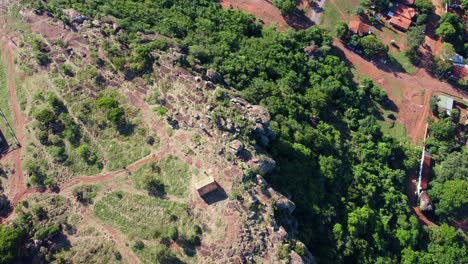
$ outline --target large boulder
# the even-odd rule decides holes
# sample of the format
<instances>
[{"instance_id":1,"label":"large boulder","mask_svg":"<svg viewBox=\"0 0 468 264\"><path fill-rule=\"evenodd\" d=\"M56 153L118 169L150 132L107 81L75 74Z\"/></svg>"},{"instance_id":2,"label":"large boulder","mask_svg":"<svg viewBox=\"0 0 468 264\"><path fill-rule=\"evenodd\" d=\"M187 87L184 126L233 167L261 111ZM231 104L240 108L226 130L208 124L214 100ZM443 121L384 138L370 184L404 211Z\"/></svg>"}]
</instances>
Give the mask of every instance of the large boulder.
<instances>
[{"instance_id":1,"label":"large boulder","mask_svg":"<svg viewBox=\"0 0 468 264\"><path fill-rule=\"evenodd\" d=\"M276 161L269 157L266 157L266 156L254 161L254 163L256 163L258 170L260 174L265 175L271 172L276 166Z\"/></svg>"},{"instance_id":2,"label":"large boulder","mask_svg":"<svg viewBox=\"0 0 468 264\"><path fill-rule=\"evenodd\" d=\"M212 69L208 69L206 73L206 78L214 83L222 83L224 82L223 78L221 74Z\"/></svg>"},{"instance_id":3,"label":"large boulder","mask_svg":"<svg viewBox=\"0 0 468 264\"><path fill-rule=\"evenodd\" d=\"M432 201L431 200L426 191L425 190L421 192L420 197L420 206L419 206L421 211L432 211L433 209Z\"/></svg>"},{"instance_id":4,"label":"large boulder","mask_svg":"<svg viewBox=\"0 0 468 264\"><path fill-rule=\"evenodd\" d=\"M234 155L238 155L242 152L244 148L244 144L239 140L233 140L229 145L229 146L232 151Z\"/></svg>"},{"instance_id":5,"label":"large boulder","mask_svg":"<svg viewBox=\"0 0 468 264\"><path fill-rule=\"evenodd\" d=\"M276 203L276 206L281 209L285 211L289 214L292 214L296 207L295 203L290 200L284 196L278 193L276 193L275 197L273 197Z\"/></svg>"}]
</instances>

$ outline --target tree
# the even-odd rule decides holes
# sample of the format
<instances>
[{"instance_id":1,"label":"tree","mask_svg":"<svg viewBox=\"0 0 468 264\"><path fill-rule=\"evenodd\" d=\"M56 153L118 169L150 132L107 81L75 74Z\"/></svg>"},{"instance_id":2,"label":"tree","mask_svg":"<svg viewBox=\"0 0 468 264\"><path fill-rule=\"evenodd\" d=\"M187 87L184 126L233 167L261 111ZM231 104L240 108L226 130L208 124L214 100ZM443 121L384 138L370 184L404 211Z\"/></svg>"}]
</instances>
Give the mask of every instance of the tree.
<instances>
[{"instance_id":1,"label":"tree","mask_svg":"<svg viewBox=\"0 0 468 264\"><path fill-rule=\"evenodd\" d=\"M436 165L434 169L436 174L435 180L439 183L443 183L449 180L468 180L468 147L464 146L461 152L455 152L448 156L441 162Z\"/></svg>"},{"instance_id":2,"label":"tree","mask_svg":"<svg viewBox=\"0 0 468 264\"><path fill-rule=\"evenodd\" d=\"M468 181L464 180L448 180L442 184L438 183L434 184L432 188L429 190L429 194L432 198L434 202L436 208L435 213L440 216L445 220L452 219L452 218L461 220L465 217L468 210L468 200L465 198L468 197Z\"/></svg>"},{"instance_id":3,"label":"tree","mask_svg":"<svg viewBox=\"0 0 468 264\"><path fill-rule=\"evenodd\" d=\"M444 14L439 21L439 26L436 31L437 35L442 37L444 41L452 44L459 53L464 53L464 44L463 39L464 29L464 25L460 18L457 14L451 13L450 12Z\"/></svg>"},{"instance_id":4,"label":"tree","mask_svg":"<svg viewBox=\"0 0 468 264\"><path fill-rule=\"evenodd\" d=\"M441 49L440 49L438 58L435 59L435 64L436 68L440 70L442 72L446 72L450 70L453 66L451 59L456 55L455 50L452 44L445 42L444 44L443 42Z\"/></svg>"},{"instance_id":5,"label":"tree","mask_svg":"<svg viewBox=\"0 0 468 264\"><path fill-rule=\"evenodd\" d=\"M433 13L435 9L435 7L432 2L431 0L415 0L414 6L420 13L425 14Z\"/></svg>"},{"instance_id":6,"label":"tree","mask_svg":"<svg viewBox=\"0 0 468 264\"><path fill-rule=\"evenodd\" d=\"M409 29L406 34L407 38L406 39L406 43L407 47L411 50L416 51L419 47L424 41L425 35L423 32L425 26L417 26Z\"/></svg>"},{"instance_id":7,"label":"tree","mask_svg":"<svg viewBox=\"0 0 468 264\"><path fill-rule=\"evenodd\" d=\"M389 0L377 0L375 1L376 7L377 9L382 12L387 10L389 8L390 4L391 1Z\"/></svg>"},{"instance_id":8,"label":"tree","mask_svg":"<svg viewBox=\"0 0 468 264\"><path fill-rule=\"evenodd\" d=\"M361 46L361 40L358 35L354 34L353 34L350 39L349 43L347 43L351 46L356 48Z\"/></svg>"},{"instance_id":9,"label":"tree","mask_svg":"<svg viewBox=\"0 0 468 264\"><path fill-rule=\"evenodd\" d=\"M280 9L282 14L285 15L290 15L296 8L296 2L293 0L273 0L273 5Z\"/></svg>"},{"instance_id":10,"label":"tree","mask_svg":"<svg viewBox=\"0 0 468 264\"><path fill-rule=\"evenodd\" d=\"M439 55L440 59L444 60L444 61L453 59L456 54L455 50L452 44L448 43L443 43L439 52Z\"/></svg>"},{"instance_id":11,"label":"tree","mask_svg":"<svg viewBox=\"0 0 468 264\"><path fill-rule=\"evenodd\" d=\"M39 110L34 116L42 125L47 126L51 124L56 118L54 112L46 108L42 108L44 109Z\"/></svg>"},{"instance_id":12,"label":"tree","mask_svg":"<svg viewBox=\"0 0 468 264\"><path fill-rule=\"evenodd\" d=\"M167 233L167 237L173 241L176 241L178 239L179 235L178 229L176 227L172 226L168 229Z\"/></svg>"},{"instance_id":13,"label":"tree","mask_svg":"<svg viewBox=\"0 0 468 264\"><path fill-rule=\"evenodd\" d=\"M461 6L460 4L461 8L465 9L465 13L467 8L468 10L468 0L461 0Z\"/></svg>"},{"instance_id":14,"label":"tree","mask_svg":"<svg viewBox=\"0 0 468 264\"><path fill-rule=\"evenodd\" d=\"M347 38L349 29L347 23L343 21L339 21L336 25L335 28L335 32L337 37L341 39L342 41L346 39Z\"/></svg>"},{"instance_id":15,"label":"tree","mask_svg":"<svg viewBox=\"0 0 468 264\"><path fill-rule=\"evenodd\" d=\"M24 236L23 232L19 229L14 227L10 227L0 224L0 263L11 263L14 259L20 255L21 249L21 243Z\"/></svg>"},{"instance_id":16,"label":"tree","mask_svg":"<svg viewBox=\"0 0 468 264\"><path fill-rule=\"evenodd\" d=\"M436 31L436 34L441 37L446 41L450 41L456 39L458 33L454 26L448 22L445 22L440 24Z\"/></svg>"},{"instance_id":17,"label":"tree","mask_svg":"<svg viewBox=\"0 0 468 264\"><path fill-rule=\"evenodd\" d=\"M455 125L448 119L442 119L438 121L440 122L435 122L429 126L429 128L432 133L434 138L438 140L451 140L454 138L455 134Z\"/></svg>"},{"instance_id":18,"label":"tree","mask_svg":"<svg viewBox=\"0 0 468 264\"><path fill-rule=\"evenodd\" d=\"M385 54L388 50L388 47L386 46L378 39L373 35L368 35L362 38L361 39L361 44L366 55L372 58L381 55Z\"/></svg>"},{"instance_id":19,"label":"tree","mask_svg":"<svg viewBox=\"0 0 468 264\"><path fill-rule=\"evenodd\" d=\"M91 150L89 146L90 145L83 143L85 144L81 144L76 150L77 155L87 162L89 164L93 164L97 161L97 157L96 156Z\"/></svg>"},{"instance_id":20,"label":"tree","mask_svg":"<svg viewBox=\"0 0 468 264\"><path fill-rule=\"evenodd\" d=\"M359 6L357 8L356 6L355 13L355 14L359 16L363 16L365 13L365 11L363 7Z\"/></svg>"},{"instance_id":21,"label":"tree","mask_svg":"<svg viewBox=\"0 0 468 264\"><path fill-rule=\"evenodd\" d=\"M428 16L427 14L421 14L417 16L416 23L418 25L423 25L427 22Z\"/></svg>"}]
</instances>

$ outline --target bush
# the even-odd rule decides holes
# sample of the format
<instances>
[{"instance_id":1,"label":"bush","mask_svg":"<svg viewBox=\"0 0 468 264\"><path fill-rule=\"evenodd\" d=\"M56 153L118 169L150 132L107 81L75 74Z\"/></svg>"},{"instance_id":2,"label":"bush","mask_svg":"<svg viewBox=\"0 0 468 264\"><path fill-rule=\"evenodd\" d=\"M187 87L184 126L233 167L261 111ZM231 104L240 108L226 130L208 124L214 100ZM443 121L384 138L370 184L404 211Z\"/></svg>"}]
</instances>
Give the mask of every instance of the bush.
<instances>
[{"instance_id":1,"label":"bush","mask_svg":"<svg viewBox=\"0 0 468 264\"><path fill-rule=\"evenodd\" d=\"M341 21L336 24L335 29L336 36L342 40L345 40L347 38L349 29L347 23L343 21Z\"/></svg>"},{"instance_id":2,"label":"bush","mask_svg":"<svg viewBox=\"0 0 468 264\"><path fill-rule=\"evenodd\" d=\"M62 64L60 67L60 71L64 74L71 77L73 76L73 72L72 67L68 64Z\"/></svg>"},{"instance_id":3,"label":"bush","mask_svg":"<svg viewBox=\"0 0 468 264\"><path fill-rule=\"evenodd\" d=\"M167 113L168 112L167 108L166 108L163 106L159 106L155 108L155 110L158 114L160 116L165 116Z\"/></svg>"},{"instance_id":4,"label":"bush","mask_svg":"<svg viewBox=\"0 0 468 264\"><path fill-rule=\"evenodd\" d=\"M377 38L373 35L369 35L362 38L361 39L361 44L363 48L365 55L369 56L370 58L375 57L379 55L383 55L388 51L388 47L385 45Z\"/></svg>"},{"instance_id":5,"label":"bush","mask_svg":"<svg viewBox=\"0 0 468 264\"><path fill-rule=\"evenodd\" d=\"M42 124L40 125L46 126L50 125L56 118L55 113L48 109L44 108L40 110L33 116Z\"/></svg>"},{"instance_id":6,"label":"bush","mask_svg":"<svg viewBox=\"0 0 468 264\"><path fill-rule=\"evenodd\" d=\"M167 237L173 241L176 241L178 239L179 235L178 229L176 227L172 226L168 229L167 233Z\"/></svg>"},{"instance_id":7,"label":"bush","mask_svg":"<svg viewBox=\"0 0 468 264\"><path fill-rule=\"evenodd\" d=\"M145 245L143 242L144 241L142 241L138 239L139 240L136 240L133 246L133 249L136 250L140 251L140 250L144 249Z\"/></svg>"},{"instance_id":8,"label":"bush","mask_svg":"<svg viewBox=\"0 0 468 264\"><path fill-rule=\"evenodd\" d=\"M85 205L93 203L93 199L97 196L98 187L94 185L86 184L85 185L81 185L74 188L72 192L77 201Z\"/></svg>"},{"instance_id":9,"label":"bush","mask_svg":"<svg viewBox=\"0 0 468 264\"><path fill-rule=\"evenodd\" d=\"M417 17L416 24L419 25L423 25L427 22L428 16L427 14L421 14Z\"/></svg>"},{"instance_id":10,"label":"bush","mask_svg":"<svg viewBox=\"0 0 468 264\"><path fill-rule=\"evenodd\" d=\"M435 9L435 7L432 2L431 0L415 0L414 6L420 13L425 14L433 13Z\"/></svg>"},{"instance_id":11,"label":"bush","mask_svg":"<svg viewBox=\"0 0 468 264\"><path fill-rule=\"evenodd\" d=\"M295 0L273 0L273 5L280 9L283 16L284 15L288 15L292 13L293 13L296 8L296 4Z\"/></svg>"},{"instance_id":12,"label":"bush","mask_svg":"<svg viewBox=\"0 0 468 264\"><path fill-rule=\"evenodd\" d=\"M97 158L95 154L91 152L89 145L85 144L81 144L76 150L77 155L87 162L89 164L94 164L97 160Z\"/></svg>"},{"instance_id":13,"label":"bush","mask_svg":"<svg viewBox=\"0 0 468 264\"><path fill-rule=\"evenodd\" d=\"M36 57L35 55L37 63L42 66L45 66L51 62L50 58L48 54L43 52L37 52Z\"/></svg>"}]
</instances>

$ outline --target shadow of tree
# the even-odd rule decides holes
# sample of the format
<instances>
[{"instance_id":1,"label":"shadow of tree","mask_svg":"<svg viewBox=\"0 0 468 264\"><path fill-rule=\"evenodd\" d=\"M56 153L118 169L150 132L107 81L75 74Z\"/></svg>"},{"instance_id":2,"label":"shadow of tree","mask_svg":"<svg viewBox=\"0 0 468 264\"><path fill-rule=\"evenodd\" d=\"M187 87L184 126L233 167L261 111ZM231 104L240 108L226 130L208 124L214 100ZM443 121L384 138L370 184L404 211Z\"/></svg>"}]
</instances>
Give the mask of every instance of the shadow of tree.
<instances>
[{"instance_id":1,"label":"shadow of tree","mask_svg":"<svg viewBox=\"0 0 468 264\"><path fill-rule=\"evenodd\" d=\"M9 212L11 212L12 208L10 201L9 201L7 196L3 194L0 194L0 217L4 217L8 215Z\"/></svg>"}]
</instances>

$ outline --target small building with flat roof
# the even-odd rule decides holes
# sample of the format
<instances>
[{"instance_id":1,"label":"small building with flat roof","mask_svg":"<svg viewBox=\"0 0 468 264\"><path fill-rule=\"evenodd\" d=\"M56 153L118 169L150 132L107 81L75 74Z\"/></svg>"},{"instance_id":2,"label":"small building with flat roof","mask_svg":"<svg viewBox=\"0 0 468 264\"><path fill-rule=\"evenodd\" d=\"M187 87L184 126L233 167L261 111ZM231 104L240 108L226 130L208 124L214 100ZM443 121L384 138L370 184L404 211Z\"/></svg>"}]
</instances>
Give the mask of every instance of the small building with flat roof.
<instances>
[{"instance_id":1,"label":"small building with flat roof","mask_svg":"<svg viewBox=\"0 0 468 264\"><path fill-rule=\"evenodd\" d=\"M443 95L439 95L438 97L438 101L437 103L439 111L446 111L446 112L449 116L452 109L453 109L454 103L454 99L450 97Z\"/></svg>"},{"instance_id":2,"label":"small building with flat roof","mask_svg":"<svg viewBox=\"0 0 468 264\"><path fill-rule=\"evenodd\" d=\"M200 197L202 197L218 189L218 185L216 181L215 181L213 177L206 177L195 184L195 187Z\"/></svg>"}]
</instances>

